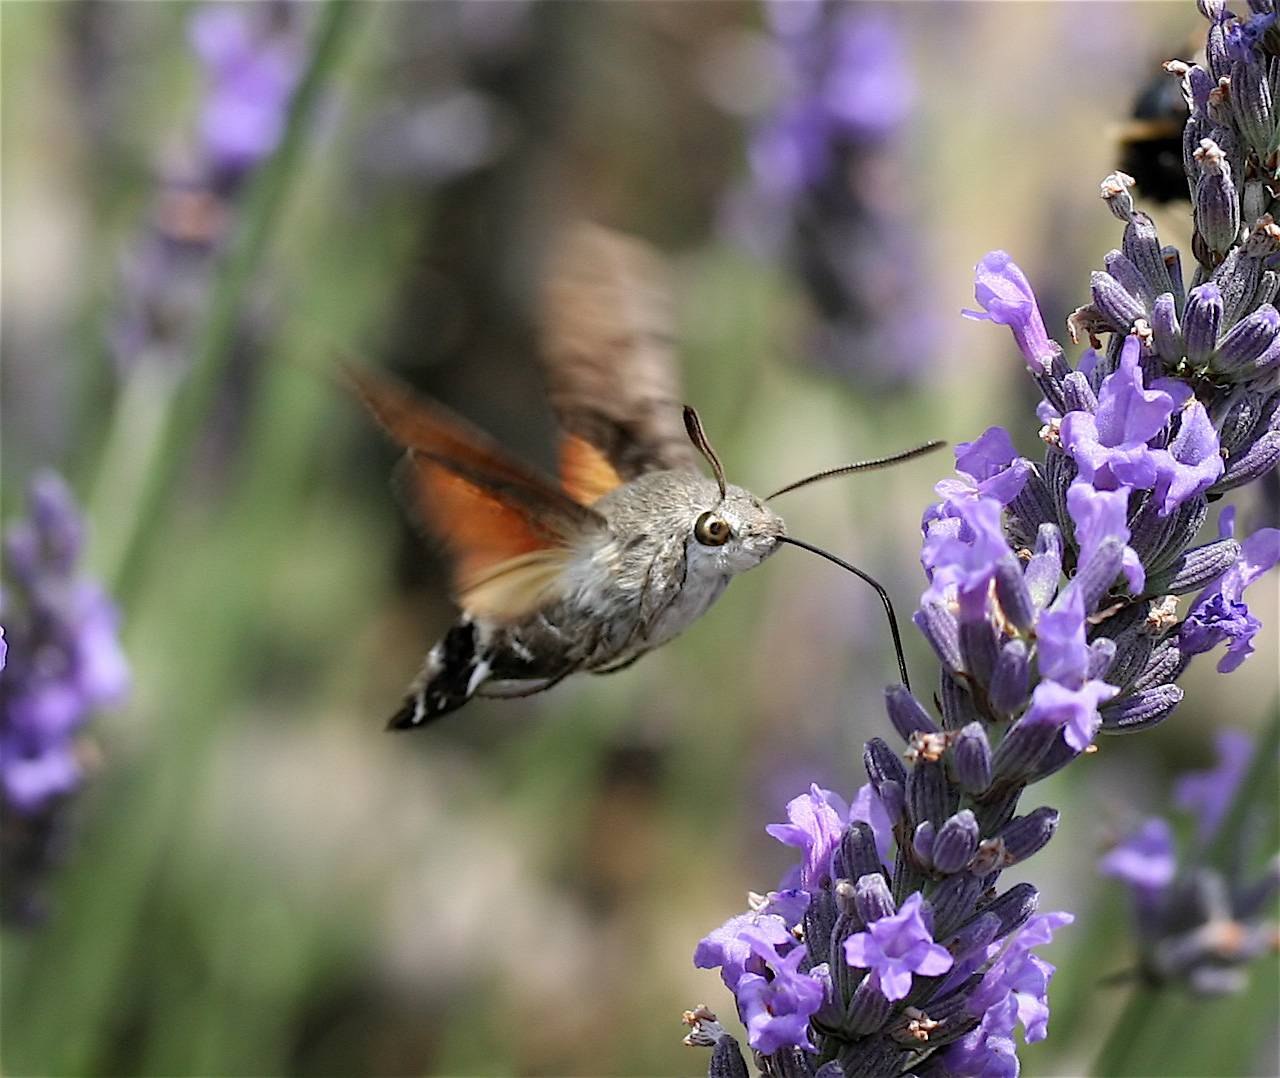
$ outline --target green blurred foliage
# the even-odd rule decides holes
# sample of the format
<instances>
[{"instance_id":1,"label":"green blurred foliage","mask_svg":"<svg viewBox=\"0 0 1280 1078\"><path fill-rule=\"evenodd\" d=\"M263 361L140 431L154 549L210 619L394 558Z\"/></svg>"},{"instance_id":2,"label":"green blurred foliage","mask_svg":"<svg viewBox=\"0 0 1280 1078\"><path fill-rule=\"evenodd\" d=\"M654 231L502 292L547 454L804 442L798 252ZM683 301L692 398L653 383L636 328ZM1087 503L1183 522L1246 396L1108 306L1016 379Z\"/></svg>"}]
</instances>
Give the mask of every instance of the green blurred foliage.
<instances>
[{"instance_id":1,"label":"green blurred foliage","mask_svg":"<svg viewBox=\"0 0 1280 1078\"><path fill-rule=\"evenodd\" d=\"M77 838L44 929L4 937L3 1062L7 1074L668 1074L697 1072L704 1060L680 1045L680 1011L698 1002L732 1011L716 974L691 968L695 941L775 881L788 859L761 831L811 779L850 792L860 783L860 743L884 728L879 689L893 669L874 595L793 553L742 580L688 635L616 678L575 680L527 702L483 702L419 735L388 737L380 725L450 612L438 562L414 540L388 487L392 452L326 377L335 355L350 351L397 368L535 460L550 460L550 418L538 399L531 319L536 249L559 222L584 214L648 237L670 254L679 282L686 382L735 481L764 490L811 470L935 437L964 440L1002 422L1029 453L1037 443L1021 366L1006 335L960 320L976 259L993 247L1010 249L1038 287L1051 327L1084 298L1088 271L1119 236L1094 187L1113 163L1105 125L1123 116L1134 89L1197 23L1191 5L914 5L900 10L921 89L903 152L943 344L928 378L891 397L818 373L804 355L805 304L798 283L719 238L718 199L743 169L741 124L713 104L706 85L760 14L748 4L548 4L517 13L533 26L514 54L464 73L501 103L511 142L494 162L450 179L378 170L366 134L382 111L442 77L425 39L458 14L455 4L367 4L313 9L312 106L243 206L240 240L220 265L187 381L116 374L103 345L119 287L118 252L145 223L165 148L190 137L200 80L184 39L187 4L3 5L4 509L16 513L25 476L39 462L64 466L92 509L96 566L119 582L136 688L130 708L93 726L101 769L76 805ZM1056 841L1021 874L1043 888L1043 907L1081 914L1048 955L1060 967L1050 1039L1025 1054L1027 1074L1081 1073L1124 1004L1126 987L1101 983L1129 960L1124 897L1092 875L1095 854L1140 812L1160 810L1176 769L1206 766L1215 723L1255 724L1275 690L1275 594L1254 663L1227 680L1202 663L1173 722L1141 738L1111 742L1035 792L1064 811ZM799 494L786 505L792 530L874 571L908 610L919 587L917 520L946 464L936 458ZM1245 1004L1165 1002L1172 1030L1195 1028L1195 1048L1149 1073L1251 1073L1275 1028L1275 968ZM932 660L910 632L911 667L928 684ZM1160 215L1167 243L1186 239L1177 209ZM231 401L231 426L210 420Z\"/></svg>"}]
</instances>

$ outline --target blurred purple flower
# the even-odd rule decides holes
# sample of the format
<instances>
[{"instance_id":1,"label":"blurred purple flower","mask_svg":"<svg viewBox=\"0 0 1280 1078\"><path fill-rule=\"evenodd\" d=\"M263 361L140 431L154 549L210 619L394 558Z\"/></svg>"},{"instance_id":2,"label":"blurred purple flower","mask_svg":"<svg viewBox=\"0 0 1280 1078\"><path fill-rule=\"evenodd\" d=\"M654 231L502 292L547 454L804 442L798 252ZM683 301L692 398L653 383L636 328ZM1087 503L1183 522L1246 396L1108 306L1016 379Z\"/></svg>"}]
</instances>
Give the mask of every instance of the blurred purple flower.
<instances>
[{"instance_id":1,"label":"blurred purple flower","mask_svg":"<svg viewBox=\"0 0 1280 1078\"><path fill-rule=\"evenodd\" d=\"M1011 994L986 1010L978 1027L945 1048L937 1059L939 1078L1017 1078L1020 1072L1013 1032L1017 1023L1017 1002Z\"/></svg>"},{"instance_id":2,"label":"blurred purple flower","mask_svg":"<svg viewBox=\"0 0 1280 1078\"><path fill-rule=\"evenodd\" d=\"M271 28L269 7L244 4L210 4L197 9L189 24L190 44L204 67L208 83L201 110L200 129L205 152L217 173L236 177L252 169L273 153L284 133L289 103L301 75L302 56L296 40Z\"/></svg>"},{"instance_id":3,"label":"blurred purple flower","mask_svg":"<svg viewBox=\"0 0 1280 1078\"><path fill-rule=\"evenodd\" d=\"M844 942L845 958L851 967L871 970L872 982L889 1001L903 999L911 991L912 975L935 976L948 972L953 963L953 957L945 948L933 942L932 934L922 915L922 895L913 892L896 913L881 918L869 924L866 931L855 933Z\"/></svg>"},{"instance_id":4,"label":"blurred purple flower","mask_svg":"<svg viewBox=\"0 0 1280 1078\"><path fill-rule=\"evenodd\" d=\"M987 320L1010 328L1030 370L1037 374L1046 372L1060 348L1049 338L1032 289L1025 275L1006 252L998 250L986 254L975 268L975 298L983 310L964 309L961 314L975 320Z\"/></svg>"},{"instance_id":5,"label":"blurred purple flower","mask_svg":"<svg viewBox=\"0 0 1280 1078\"><path fill-rule=\"evenodd\" d=\"M1033 1043L1046 1037L1049 1012L1047 997L1049 984L1055 971L1053 966L1033 953L1033 949L1050 943L1055 932L1074 921L1074 915L1062 911L1035 915L1006 943L990 945L988 958L994 960L970 1001L970 1007L1004 1007L1011 998L1014 1002L1016 1019L1023 1025L1025 1043Z\"/></svg>"},{"instance_id":6,"label":"blurred purple flower","mask_svg":"<svg viewBox=\"0 0 1280 1078\"><path fill-rule=\"evenodd\" d=\"M20 814L36 814L78 786L81 774L74 747L75 734L94 711L121 704L129 689L129 667L117 640L118 615L113 603L98 584L77 574L84 524L67 487L57 475L47 471L33 479L29 495L31 518L12 525L5 536L7 586L3 598L9 653L0 678L0 784L7 804Z\"/></svg>"},{"instance_id":7,"label":"blurred purple flower","mask_svg":"<svg viewBox=\"0 0 1280 1078\"><path fill-rule=\"evenodd\" d=\"M1237 563L1214 583L1201 592L1179 630L1179 646L1186 655L1205 653L1224 641L1228 642L1227 651L1216 667L1221 674L1233 671L1253 653L1252 639L1261 629L1261 623L1250 612L1243 598L1246 589L1280 561L1280 529L1262 528L1243 541ZM1227 508L1220 515L1220 531L1223 537L1234 535L1234 508Z\"/></svg>"},{"instance_id":8,"label":"blurred purple flower","mask_svg":"<svg viewBox=\"0 0 1280 1078\"><path fill-rule=\"evenodd\" d=\"M1187 773L1178 779L1174 788L1174 802L1177 807L1197 817L1197 832L1201 843L1207 842L1214 836L1227 813L1254 754L1253 739L1246 733L1236 730L1223 730L1218 733L1215 739L1218 756L1218 765L1210 770Z\"/></svg>"},{"instance_id":9,"label":"blurred purple flower","mask_svg":"<svg viewBox=\"0 0 1280 1078\"><path fill-rule=\"evenodd\" d=\"M1148 901L1168 886L1176 876L1177 866L1172 829L1165 819L1153 816L1144 822L1138 830L1112 848L1098 863L1098 870L1102 875L1120 880L1129 886L1140 900Z\"/></svg>"}]
</instances>

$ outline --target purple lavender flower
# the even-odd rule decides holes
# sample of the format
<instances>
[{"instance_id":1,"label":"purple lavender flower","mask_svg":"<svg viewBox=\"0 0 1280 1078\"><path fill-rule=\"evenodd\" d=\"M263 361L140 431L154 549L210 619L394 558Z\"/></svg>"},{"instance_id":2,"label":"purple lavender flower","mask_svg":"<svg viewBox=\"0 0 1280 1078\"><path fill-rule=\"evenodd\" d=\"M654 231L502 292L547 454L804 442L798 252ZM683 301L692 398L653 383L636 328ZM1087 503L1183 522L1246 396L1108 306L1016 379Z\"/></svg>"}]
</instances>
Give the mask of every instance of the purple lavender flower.
<instances>
[{"instance_id":1,"label":"purple lavender flower","mask_svg":"<svg viewBox=\"0 0 1280 1078\"><path fill-rule=\"evenodd\" d=\"M816 889L824 879L829 879L831 857L849 819L849 810L844 801L831 791L820 788L816 784L811 786L809 793L793 799L787 806L788 824L769 824L765 830L770 835L787 845L799 847L804 853L799 876L800 887L811 890Z\"/></svg>"},{"instance_id":2,"label":"purple lavender flower","mask_svg":"<svg viewBox=\"0 0 1280 1078\"><path fill-rule=\"evenodd\" d=\"M1030 370L1037 374L1047 372L1060 349L1048 336L1034 294L1025 275L1006 252L997 250L989 253L977 264L975 275L975 297L982 311L967 309L961 312L966 317L977 320L987 320L1010 328Z\"/></svg>"},{"instance_id":3,"label":"purple lavender flower","mask_svg":"<svg viewBox=\"0 0 1280 1078\"><path fill-rule=\"evenodd\" d=\"M1128 544L1131 536L1127 520L1127 512L1130 490L1126 488L1111 490L1098 490L1087 482L1078 481L1071 484L1066 497L1068 512L1075 526L1075 534L1079 551L1078 569L1082 574L1091 566L1107 541L1114 541L1122 547L1122 569L1133 593L1140 593L1145 582L1145 568L1133 547Z\"/></svg>"},{"instance_id":4,"label":"purple lavender flower","mask_svg":"<svg viewBox=\"0 0 1280 1078\"><path fill-rule=\"evenodd\" d=\"M726 987L734 991L755 952L749 939L764 939L774 946L785 948L796 943L790 929L796 922L789 922L777 914L758 910L745 913L732 918L700 941L694 955L695 968L710 969L719 968ZM760 972L758 963L755 972Z\"/></svg>"},{"instance_id":5,"label":"purple lavender flower","mask_svg":"<svg viewBox=\"0 0 1280 1078\"><path fill-rule=\"evenodd\" d=\"M1222 757L1218 769L1185 776L1175 786L1175 801L1198 817L1199 843L1179 857L1172 827L1162 817L1151 817L1101 858L1098 871L1126 883L1133 903L1139 962L1145 978L1154 983L1176 982L1199 994L1213 995L1241 991L1247 983L1246 965L1274 946L1276 927L1265 914L1280 884L1280 857L1275 857L1257 880L1242 876L1238 867L1225 875L1206 856L1209 841L1226 846L1227 861L1240 867L1253 859L1251 828L1232 834L1219 834L1220 822L1233 801L1245 768L1256 750L1248 736L1225 730L1218 740Z\"/></svg>"},{"instance_id":6,"label":"purple lavender flower","mask_svg":"<svg viewBox=\"0 0 1280 1078\"><path fill-rule=\"evenodd\" d=\"M992 426L974 441L959 443L955 449L955 461L958 478L945 479L936 484L935 490L944 503L970 497L984 496L995 499L1002 506L1007 506L1023 488L1032 469L1030 461L1017 455L1009 433L1002 427Z\"/></svg>"},{"instance_id":7,"label":"purple lavender flower","mask_svg":"<svg viewBox=\"0 0 1280 1078\"><path fill-rule=\"evenodd\" d=\"M1162 891L1172 882L1177 870L1177 864L1172 830L1167 821L1157 816L1147 820L1130 836L1116 845L1099 861L1098 870L1102 875L1117 879L1126 884L1145 901Z\"/></svg>"},{"instance_id":8,"label":"purple lavender flower","mask_svg":"<svg viewBox=\"0 0 1280 1078\"><path fill-rule=\"evenodd\" d=\"M809 1036L809 1019L822 1005L825 995L823 982L798 968L807 956L801 946L781 955L769 940L755 932L748 931L742 934L752 952L765 968L765 974L745 973L738 982L735 991L742 1020L748 1031L748 1043L756 1050L766 1054L791 1046L815 1051Z\"/></svg>"},{"instance_id":9,"label":"purple lavender flower","mask_svg":"<svg viewBox=\"0 0 1280 1078\"><path fill-rule=\"evenodd\" d=\"M1225 469L1217 434L1203 405L1197 401L1191 401L1183 410L1178 433L1166 449L1152 450L1156 471L1155 496L1161 506L1160 513L1164 516L1210 488L1222 475Z\"/></svg>"},{"instance_id":10,"label":"purple lavender flower","mask_svg":"<svg viewBox=\"0 0 1280 1078\"><path fill-rule=\"evenodd\" d=\"M1203 591L1193 605L1179 631L1179 646L1186 655L1205 653L1224 641L1228 642L1227 651L1216 667L1221 674L1233 671L1253 653L1252 639L1261 630L1261 623L1250 612L1243 598L1246 589L1280 561L1280 529L1262 528L1242 542L1238 562L1215 583ZM1228 507L1220 515L1220 532L1225 538L1234 535L1234 510Z\"/></svg>"},{"instance_id":11,"label":"purple lavender flower","mask_svg":"<svg viewBox=\"0 0 1280 1078\"><path fill-rule=\"evenodd\" d=\"M0 784L7 806L26 815L36 814L77 787L82 773L75 752L75 735L93 712L121 704L129 688L128 666L117 640L118 614L101 586L78 574L77 565L82 548L83 524L69 490L58 476L46 471L35 478L30 487L31 519L13 524L5 536L6 570L10 583L4 594L4 613L11 653L0 679Z\"/></svg>"},{"instance_id":12,"label":"purple lavender flower","mask_svg":"<svg viewBox=\"0 0 1280 1078\"><path fill-rule=\"evenodd\" d=\"M204 149L216 173L238 178L257 166L275 150L284 134L288 106L301 74L302 55L297 42L288 34L271 31L268 13L252 5L210 4L195 11L189 26L190 43L205 69L208 85L201 110L200 127Z\"/></svg>"},{"instance_id":13,"label":"purple lavender flower","mask_svg":"<svg viewBox=\"0 0 1280 1078\"><path fill-rule=\"evenodd\" d=\"M1017 1003L1011 994L984 1012L980 1025L943 1050L937 1058L937 1066L928 1073L939 1078L1017 1078L1020 1072L1013 1033L1017 1023Z\"/></svg>"},{"instance_id":14,"label":"purple lavender flower","mask_svg":"<svg viewBox=\"0 0 1280 1078\"><path fill-rule=\"evenodd\" d=\"M1174 790L1174 803L1181 810L1195 815L1197 819L1197 834L1202 844L1210 841L1222 823L1253 757L1253 741L1246 733L1234 730L1223 730L1218 733L1215 740L1218 756L1218 765L1210 770L1187 773L1177 780Z\"/></svg>"},{"instance_id":15,"label":"purple lavender flower","mask_svg":"<svg viewBox=\"0 0 1280 1078\"><path fill-rule=\"evenodd\" d=\"M963 608L982 607L997 563L1010 553L1001 522L1001 503L993 497L977 496L947 503L954 528L944 520L930 523L922 552L922 562L931 581L924 601L945 599L948 588L955 587Z\"/></svg>"},{"instance_id":16,"label":"purple lavender flower","mask_svg":"<svg viewBox=\"0 0 1280 1078\"><path fill-rule=\"evenodd\" d=\"M46 875L59 860L66 800L83 782L81 733L94 712L121 705L129 690L129 669L117 638L118 613L103 589L80 572L85 526L68 488L54 473L46 472L34 477L29 490L30 518L12 523L4 535L6 585L0 596L0 612L5 624L0 633L0 799L6 819L0 850L4 880L3 917L28 924L44 919L42 892Z\"/></svg>"},{"instance_id":17,"label":"purple lavender flower","mask_svg":"<svg viewBox=\"0 0 1280 1078\"><path fill-rule=\"evenodd\" d=\"M1141 343L1135 335L1126 339L1118 370L1105 378L1100 389L1096 414L1085 411L1070 411L1063 417L1061 429L1062 447L1074 458L1081 478L1099 490L1115 490L1125 486L1148 490L1155 484L1157 459L1147 444L1162 431L1177 404L1172 392L1162 389L1145 389L1139 360ZM1184 396L1189 393L1183 385L1178 392Z\"/></svg>"},{"instance_id":18,"label":"purple lavender flower","mask_svg":"<svg viewBox=\"0 0 1280 1078\"><path fill-rule=\"evenodd\" d=\"M850 966L870 970L872 984L890 1001L902 999L911 991L912 975L935 976L948 972L953 963L953 956L943 947L934 942L931 932L922 915L922 895L916 893L911 895L897 912L870 923L866 931L853 934L844 942L845 958Z\"/></svg>"}]
</instances>

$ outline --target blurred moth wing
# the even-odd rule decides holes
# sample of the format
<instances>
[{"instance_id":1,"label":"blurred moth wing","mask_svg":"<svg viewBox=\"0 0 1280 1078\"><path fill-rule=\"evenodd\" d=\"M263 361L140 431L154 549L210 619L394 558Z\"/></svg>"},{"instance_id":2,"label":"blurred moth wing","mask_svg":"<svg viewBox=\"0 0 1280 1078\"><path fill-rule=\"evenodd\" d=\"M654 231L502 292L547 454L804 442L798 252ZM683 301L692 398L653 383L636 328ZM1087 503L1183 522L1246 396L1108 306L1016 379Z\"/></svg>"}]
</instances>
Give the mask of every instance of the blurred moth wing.
<instances>
[{"instance_id":1,"label":"blurred moth wing","mask_svg":"<svg viewBox=\"0 0 1280 1078\"><path fill-rule=\"evenodd\" d=\"M350 386L392 438L407 451L401 466L401 480L417 518L446 548L452 568L452 591L457 602L468 614L500 624L521 620L557 597L562 574L585 539L606 529L604 519L536 471L510 456L490 438L441 405L421 399L394 379L347 367L345 374Z\"/></svg>"}]
</instances>

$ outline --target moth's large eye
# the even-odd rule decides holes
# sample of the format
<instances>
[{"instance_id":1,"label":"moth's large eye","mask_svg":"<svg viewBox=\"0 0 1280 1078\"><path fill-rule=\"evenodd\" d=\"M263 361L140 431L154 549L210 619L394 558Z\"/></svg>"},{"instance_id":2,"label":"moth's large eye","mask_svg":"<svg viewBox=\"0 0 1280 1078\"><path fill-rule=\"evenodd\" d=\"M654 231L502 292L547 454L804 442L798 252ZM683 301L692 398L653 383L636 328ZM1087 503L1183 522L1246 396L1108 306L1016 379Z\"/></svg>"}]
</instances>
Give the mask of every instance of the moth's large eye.
<instances>
[{"instance_id":1,"label":"moth's large eye","mask_svg":"<svg viewBox=\"0 0 1280 1078\"><path fill-rule=\"evenodd\" d=\"M727 522L711 511L707 511L700 515L695 524L694 531L694 536L699 543L709 546L722 546L732 537L732 530Z\"/></svg>"}]
</instances>

